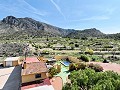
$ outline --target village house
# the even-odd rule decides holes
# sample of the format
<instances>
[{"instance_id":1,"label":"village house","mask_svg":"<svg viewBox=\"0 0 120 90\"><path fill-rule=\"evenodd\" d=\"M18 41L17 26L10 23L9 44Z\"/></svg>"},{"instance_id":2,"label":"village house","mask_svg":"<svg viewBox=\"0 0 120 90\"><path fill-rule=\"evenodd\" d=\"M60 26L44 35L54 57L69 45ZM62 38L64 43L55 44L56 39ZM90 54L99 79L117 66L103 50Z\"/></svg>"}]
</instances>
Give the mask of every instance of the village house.
<instances>
[{"instance_id":1,"label":"village house","mask_svg":"<svg viewBox=\"0 0 120 90\"><path fill-rule=\"evenodd\" d=\"M30 57L32 58L26 58L26 62L25 60L24 63L22 67L22 83L32 82L33 81L42 80L46 78L47 78L47 74L48 70L46 64L45 63L40 61L36 58L34 57Z\"/></svg>"}]
</instances>

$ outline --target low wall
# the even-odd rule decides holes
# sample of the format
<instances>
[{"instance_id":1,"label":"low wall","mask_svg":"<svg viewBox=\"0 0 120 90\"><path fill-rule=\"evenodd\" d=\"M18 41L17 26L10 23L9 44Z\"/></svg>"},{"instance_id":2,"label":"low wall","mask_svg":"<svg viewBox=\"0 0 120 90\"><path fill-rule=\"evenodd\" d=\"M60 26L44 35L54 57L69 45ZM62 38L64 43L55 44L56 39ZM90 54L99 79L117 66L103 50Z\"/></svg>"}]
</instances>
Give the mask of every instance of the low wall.
<instances>
[{"instance_id":1,"label":"low wall","mask_svg":"<svg viewBox=\"0 0 120 90\"><path fill-rule=\"evenodd\" d=\"M41 78L35 78L35 74L23 75L22 76L22 83L25 83L34 81L47 78L46 73L39 73L41 74Z\"/></svg>"},{"instance_id":2,"label":"low wall","mask_svg":"<svg viewBox=\"0 0 120 90\"><path fill-rule=\"evenodd\" d=\"M56 55L54 58L57 60L66 59L68 58L68 56L60 55Z\"/></svg>"}]
</instances>

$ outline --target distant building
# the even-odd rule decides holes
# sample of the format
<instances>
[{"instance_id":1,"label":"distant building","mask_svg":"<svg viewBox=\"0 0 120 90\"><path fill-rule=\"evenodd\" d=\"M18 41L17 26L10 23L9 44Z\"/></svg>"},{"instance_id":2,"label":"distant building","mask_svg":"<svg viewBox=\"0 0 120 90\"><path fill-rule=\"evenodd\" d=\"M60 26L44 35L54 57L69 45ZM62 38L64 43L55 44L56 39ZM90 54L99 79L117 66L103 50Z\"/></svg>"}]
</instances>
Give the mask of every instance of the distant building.
<instances>
[{"instance_id":1,"label":"distant building","mask_svg":"<svg viewBox=\"0 0 120 90\"><path fill-rule=\"evenodd\" d=\"M53 44L53 49L58 50L65 50L66 49L64 45L59 44L55 44L54 46Z\"/></svg>"},{"instance_id":2,"label":"distant building","mask_svg":"<svg viewBox=\"0 0 120 90\"><path fill-rule=\"evenodd\" d=\"M18 57L10 57L6 58L3 62L3 66L6 67L15 66L19 65L19 62L20 58Z\"/></svg>"}]
</instances>

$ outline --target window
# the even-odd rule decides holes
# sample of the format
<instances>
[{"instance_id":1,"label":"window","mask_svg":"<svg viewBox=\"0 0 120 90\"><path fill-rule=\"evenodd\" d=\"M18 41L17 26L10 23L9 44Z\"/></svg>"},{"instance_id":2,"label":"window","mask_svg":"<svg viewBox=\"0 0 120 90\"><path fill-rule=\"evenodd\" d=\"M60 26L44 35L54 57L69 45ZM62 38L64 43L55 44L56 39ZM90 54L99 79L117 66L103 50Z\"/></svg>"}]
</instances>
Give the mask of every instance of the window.
<instances>
[{"instance_id":1,"label":"window","mask_svg":"<svg viewBox=\"0 0 120 90\"><path fill-rule=\"evenodd\" d=\"M35 78L41 78L41 74L35 74Z\"/></svg>"}]
</instances>

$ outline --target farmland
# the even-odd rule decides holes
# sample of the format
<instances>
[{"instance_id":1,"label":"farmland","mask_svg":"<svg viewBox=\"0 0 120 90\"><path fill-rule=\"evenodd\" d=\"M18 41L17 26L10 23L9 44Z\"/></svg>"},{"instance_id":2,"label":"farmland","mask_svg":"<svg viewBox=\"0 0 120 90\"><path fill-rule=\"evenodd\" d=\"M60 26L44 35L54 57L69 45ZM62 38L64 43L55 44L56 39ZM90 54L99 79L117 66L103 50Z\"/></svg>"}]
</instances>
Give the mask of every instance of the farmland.
<instances>
[{"instance_id":1,"label":"farmland","mask_svg":"<svg viewBox=\"0 0 120 90\"><path fill-rule=\"evenodd\" d=\"M108 39L89 38L85 39L62 38L63 37L44 37L42 38L31 38L27 39L13 40L1 40L0 43L1 46L0 55L4 57L11 56L24 56L25 48L27 48L27 52L28 56L35 56L33 55L40 56L38 55L43 54L47 57L51 57L55 55L68 55L78 57L82 54L86 54L88 56L92 58L97 58L98 62L100 59L100 61L106 59L112 61L110 62L114 62L119 63L120 59L120 40ZM90 52L91 50L92 54L92 55L87 54L87 52Z\"/></svg>"}]
</instances>

